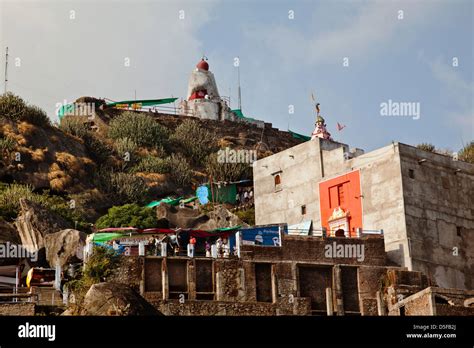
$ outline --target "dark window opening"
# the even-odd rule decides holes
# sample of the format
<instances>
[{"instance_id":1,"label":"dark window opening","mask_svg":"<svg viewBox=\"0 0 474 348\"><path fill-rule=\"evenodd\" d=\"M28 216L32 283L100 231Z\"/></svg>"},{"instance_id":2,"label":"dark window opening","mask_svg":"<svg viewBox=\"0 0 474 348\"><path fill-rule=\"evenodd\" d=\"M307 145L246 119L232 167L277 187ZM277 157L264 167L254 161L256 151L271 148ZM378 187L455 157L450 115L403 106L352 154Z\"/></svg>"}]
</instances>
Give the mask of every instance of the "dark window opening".
<instances>
[{"instance_id":1,"label":"dark window opening","mask_svg":"<svg viewBox=\"0 0 474 348\"><path fill-rule=\"evenodd\" d=\"M272 265L267 263L256 263L255 266L256 291L257 302L273 302L272 295L272 275L271 269Z\"/></svg>"},{"instance_id":2,"label":"dark window opening","mask_svg":"<svg viewBox=\"0 0 474 348\"><path fill-rule=\"evenodd\" d=\"M461 226L457 226L456 228L457 236L460 237L461 237L462 233L462 228Z\"/></svg>"},{"instance_id":3,"label":"dark window opening","mask_svg":"<svg viewBox=\"0 0 474 348\"><path fill-rule=\"evenodd\" d=\"M278 174L274 176L274 187L275 191L280 190L281 188L281 176L282 175Z\"/></svg>"},{"instance_id":4,"label":"dark window opening","mask_svg":"<svg viewBox=\"0 0 474 348\"><path fill-rule=\"evenodd\" d=\"M414 170L413 169L409 169L409 177L412 179L416 178L415 177Z\"/></svg>"},{"instance_id":5,"label":"dark window opening","mask_svg":"<svg viewBox=\"0 0 474 348\"><path fill-rule=\"evenodd\" d=\"M338 237L345 237L345 231L343 229L339 229L335 231L335 236Z\"/></svg>"},{"instance_id":6,"label":"dark window opening","mask_svg":"<svg viewBox=\"0 0 474 348\"><path fill-rule=\"evenodd\" d=\"M405 306L400 306L402 307L399 307L400 316L405 316Z\"/></svg>"},{"instance_id":7,"label":"dark window opening","mask_svg":"<svg viewBox=\"0 0 474 348\"><path fill-rule=\"evenodd\" d=\"M301 208L301 213L302 215L306 215L306 205L302 205Z\"/></svg>"}]
</instances>

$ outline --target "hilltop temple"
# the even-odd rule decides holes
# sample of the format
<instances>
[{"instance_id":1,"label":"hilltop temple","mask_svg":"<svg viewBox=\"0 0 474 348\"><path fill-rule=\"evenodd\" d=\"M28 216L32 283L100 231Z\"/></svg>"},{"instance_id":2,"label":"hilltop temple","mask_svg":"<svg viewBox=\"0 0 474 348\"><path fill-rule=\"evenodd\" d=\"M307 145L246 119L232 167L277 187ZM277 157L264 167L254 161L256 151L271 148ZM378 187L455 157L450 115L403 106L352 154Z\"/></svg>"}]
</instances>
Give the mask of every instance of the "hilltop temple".
<instances>
[{"instance_id":1,"label":"hilltop temple","mask_svg":"<svg viewBox=\"0 0 474 348\"><path fill-rule=\"evenodd\" d=\"M213 74L209 69L209 65L203 57L198 63L192 72L188 84L188 91L186 100L183 100L179 106L181 114L194 116L202 119L221 120L227 120L236 121L236 115L231 110L228 104L220 97L215 79Z\"/></svg>"}]
</instances>

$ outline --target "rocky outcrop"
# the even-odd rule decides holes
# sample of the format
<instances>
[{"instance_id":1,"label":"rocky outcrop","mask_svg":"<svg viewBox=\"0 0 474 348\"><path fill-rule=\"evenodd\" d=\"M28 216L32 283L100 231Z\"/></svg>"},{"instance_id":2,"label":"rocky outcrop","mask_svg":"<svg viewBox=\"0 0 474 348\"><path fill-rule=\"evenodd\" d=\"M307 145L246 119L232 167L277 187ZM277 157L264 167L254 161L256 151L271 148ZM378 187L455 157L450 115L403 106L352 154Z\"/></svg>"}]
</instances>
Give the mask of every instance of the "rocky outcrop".
<instances>
[{"instance_id":1,"label":"rocky outcrop","mask_svg":"<svg viewBox=\"0 0 474 348\"><path fill-rule=\"evenodd\" d=\"M77 263L83 261L83 252L87 235L83 232L72 229L68 229L45 235L43 239L46 252L46 259L51 267L55 267L58 263L63 268L70 263Z\"/></svg>"},{"instance_id":2,"label":"rocky outcrop","mask_svg":"<svg viewBox=\"0 0 474 348\"><path fill-rule=\"evenodd\" d=\"M156 208L157 216L160 226L167 227L191 228L209 230L220 228L231 227L239 225L244 226L248 226L243 222L234 214L222 206L218 206L212 211L205 214L201 213L197 210L185 207L181 208L162 203Z\"/></svg>"},{"instance_id":3,"label":"rocky outcrop","mask_svg":"<svg viewBox=\"0 0 474 348\"><path fill-rule=\"evenodd\" d=\"M56 232L73 227L70 222L67 221L59 216L53 214L46 208L37 203L29 201L25 199L20 199L20 204L21 210L15 223L16 228L18 232L24 247L31 252L39 250L44 247L44 236Z\"/></svg>"},{"instance_id":4,"label":"rocky outcrop","mask_svg":"<svg viewBox=\"0 0 474 348\"><path fill-rule=\"evenodd\" d=\"M12 244L20 244L21 240L17 231L14 227L14 226L7 222L1 218L0 219L0 243L4 243L9 242Z\"/></svg>"},{"instance_id":5,"label":"rocky outcrop","mask_svg":"<svg viewBox=\"0 0 474 348\"><path fill-rule=\"evenodd\" d=\"M157 216L158 221L160 226L167 228L168 227L173 228L177 227L182 228L196 228L200 225L208 221L209 217L206 215L201 213L197 210L185 207L186 208L181 208L162 203L156 208Z\"/></svg>"},{"instance_id":6,"label":"rocky outcrop","mask_svg":"<svg viewBox=\"0 0 474 348\"><path fill-rule=\"evenodd\" d=\"M162 315L158 311L136 292L129 287L123 284L113 283L100 283L92 285L85 296L80 315L89 316L139 316Z\"/></svg>"},{"instance_id":7,"label":"rocky outcrop","mask_svg":"<svg viewBox=\"0 0 474 348\"><path fill-rule=\"evenodd\" d=\"M214 210L206 214L209 218L207 221L199 225L199 228L205 230L210 230L218 228L234 227L239 225L243 227L249 226L245 223L237 216L228 210L223 206L216 206Z\"/></svg>"}]
</instances>

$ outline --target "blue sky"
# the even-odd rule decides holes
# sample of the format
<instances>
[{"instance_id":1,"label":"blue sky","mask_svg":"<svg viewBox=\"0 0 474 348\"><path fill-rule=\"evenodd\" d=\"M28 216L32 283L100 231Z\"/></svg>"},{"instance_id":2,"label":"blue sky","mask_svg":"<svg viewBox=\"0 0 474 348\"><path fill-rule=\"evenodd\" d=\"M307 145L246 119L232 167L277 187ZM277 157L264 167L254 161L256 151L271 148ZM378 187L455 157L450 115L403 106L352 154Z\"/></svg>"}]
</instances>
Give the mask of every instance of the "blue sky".
<instances>
[{"instance_id":1,"label":"blue sky","mask_svg":"<svg viewBox=\"0 0 474 348\"><path fill-rule=\"evenodd\" d=\"M229 95L236 103L237 89L237 72L233 64L235 56L240 58L243 110L246 115L273 123L276 127L286 130L289 122L291 130L305 134L313 132L315 116L310 96L313 92L321 105L321 111L335 140L368 150L386 145L393 140L415 145L421 142L431 142L438 147L456 150L474 138L473 36L474 28L473 2L468 0L378 1L302 1L97 1L93 2L83 1L17 1L1 0L1 22L0 43L2 50L9 45L10 59L20 58L21 64L10 68L10 90L45 109L54 120L55 104L64 100L71 101L84 94L117 100L132 98L136 89L138 98L185 97L189 74L203 53L208 57L211 70L215 75L221 95ZM421 117L415 121L412 117L385 117L380 115L380 104L389 101L420 103ZM340 133L336 129L336 121L347 126ZM123 59L130 57L131 66L124 68ZM289 116L288 105L294 105L295 113ZM184 10L185 19L178 19L179 10ZM343 66L344 57L349 58L349 66ZM458 59L458 67L452 66L454 56ZM23 19L22 26L17 25L19 17ZM289 11L293 11L294 19L289 18Z\"/></svg>"}]
</instances>

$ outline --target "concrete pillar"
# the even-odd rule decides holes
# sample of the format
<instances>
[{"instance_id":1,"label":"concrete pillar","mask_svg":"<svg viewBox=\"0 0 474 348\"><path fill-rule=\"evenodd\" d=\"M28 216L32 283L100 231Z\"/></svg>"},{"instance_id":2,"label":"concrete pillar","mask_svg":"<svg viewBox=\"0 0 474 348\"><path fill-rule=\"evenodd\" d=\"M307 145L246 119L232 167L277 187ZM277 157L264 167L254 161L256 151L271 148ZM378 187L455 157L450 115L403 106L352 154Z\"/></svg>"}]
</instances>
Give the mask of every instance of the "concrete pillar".
<instances>
[{"instance_id":1,"label":"concrete pillar","mask_svg":"<svg viewBox=\"0 0 474 348\"><path fill-rule=\"evenodd\" d=\"M145 266L146 258L141 258L140 262L141 270L140 287L140 295L143 296L145 292Z\"/></svg>"},{"instance_id":2,"label":"concrete pillar","mask_svg":"<svg viewBox=\"0 0 474 348\"><path fill-rule=\"evenodd\" d=\"M272 301L273 303L277 303L278 299L278 292L277 281L275 271L275 265L271 265L271 276L272 294Z\"/></svg>"},{"instance_id":3,"label":"concrete pillar","mask_svg":"<svg viewBox=\"0 0 474 348\"><path fill-rule=\"evenodd\" d=\"M342 286L341 269L339 265L335 265L334 268L334 279L336 303L337 315L342 317L345 313L344 312L343 295Z\"/></svg>"},{"instance_id":4,"label":"concrete pillar","mask_svg":"<svg viewBox=\"0 0 474 348\"><path fill-rule=\"evenodd\" d=\"M378 315L381 316L386 316L387 314L385 304L383 299L383 295L381 291L377 291L376 293L377 307Z\"/></svg>"},{"instance_id":5,"label":"concrete pillar","mask_svg":"<svg viewBox=\"0 0 474 348\"><path fill-rule=\"evenodd\" d=\"M327 314L329 316L333 316L334 314L333 307L332 290L331 288L326 288L326 296Z\"/></svg>"},{"instance_id":6,"label":"concrete pillar","mask_svg":"<svg viewBox=\"0 0 474 348\"><path fill-rule=\"evenodd\" d=\"M167 255L167 243L163 242L161 242L161 255L162 257L166 257Z\"/></svg>"},{"instance_id":7,"label":"concrete pillar","mask_svg":"<svg viewBox=\"0 0 474 348\"><path fill-rule=\"evenodd\" d=\"M188 291L188 299L193 300L197 299L196 298L196 279L195 264L195 260L190 260L188 263L187 271Z\"/></svg>"},{"instance_id":8,"label":"concrete pillar","mask_svg":"<svg viewBox=\"0 0 474 348\"><path fill-rule=\"evenodd\" d=\"M222 287L222 277L221 272L217 272L216 275L216 301L221 301L223 296Z\"/></svg>"},{"instance_id":9,"label":"concrete pillar","mask_svg":"<svg viewBox=\"0 0 474 348\"><path fill-rule=\"evenodd\" d=\"M167 262L167 258L163 258L162 263L162 294L163 300L167 300L169 297L169 288L168 275Z\"/></svg>"}]
</instances>

